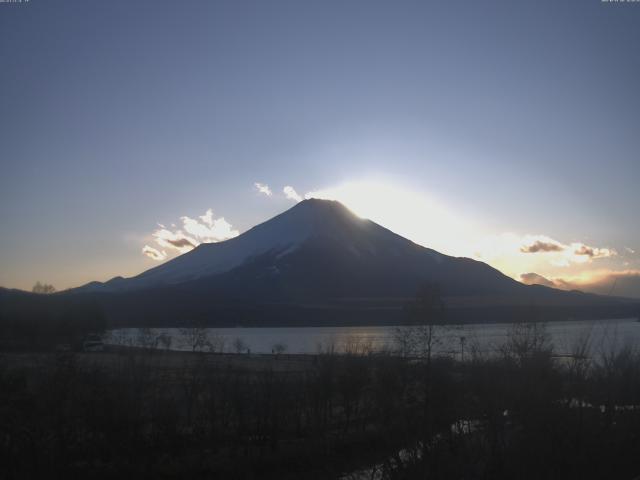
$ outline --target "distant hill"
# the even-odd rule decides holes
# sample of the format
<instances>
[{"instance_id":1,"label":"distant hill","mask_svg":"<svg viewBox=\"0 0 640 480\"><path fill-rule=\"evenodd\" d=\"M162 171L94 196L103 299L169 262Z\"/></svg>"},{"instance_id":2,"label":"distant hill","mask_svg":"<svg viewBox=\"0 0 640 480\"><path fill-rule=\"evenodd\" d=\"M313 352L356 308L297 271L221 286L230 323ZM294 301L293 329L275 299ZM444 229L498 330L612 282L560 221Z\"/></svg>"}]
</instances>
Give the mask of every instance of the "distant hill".
<instances>
[{"instance_id":1,"label":"distant hill","mask_svg":"<svg viewBox=\"0 0 640 480\"><path fill-rule=\"evenodd\" d=\"M450 319L457 321L506 321L535 311L550 318L624 316L633 311L633 302L625 299L604 297L537 286L525 286L484 263L466 258L451 257L416 244L369 220L359 218L341 204L334 201L311 199L299 203L287 211L226 242L200 245L192 251L131 278L118 277L104 283L94 282L62 294L86 296L96 299L103 307L109 319L116 324L174 325L196 321L219 325L307 325L395 323L406 321L403 308L412 298L421 282L438 283L447 302Z\"/></svg>"},{"instance_id":2,"label":"distant hill","mask_svg":"<svg viewBox=\"0 0 640 480\"><path fill-rule=\"evenodd\" d=\"M39 294L17 290L0 288L0 350L17 349L50 348L57 343L79 345L87 334L102 331L107 325L102 306L96 299L88 295L52 294Z\"/></svg>"}]
</instances>

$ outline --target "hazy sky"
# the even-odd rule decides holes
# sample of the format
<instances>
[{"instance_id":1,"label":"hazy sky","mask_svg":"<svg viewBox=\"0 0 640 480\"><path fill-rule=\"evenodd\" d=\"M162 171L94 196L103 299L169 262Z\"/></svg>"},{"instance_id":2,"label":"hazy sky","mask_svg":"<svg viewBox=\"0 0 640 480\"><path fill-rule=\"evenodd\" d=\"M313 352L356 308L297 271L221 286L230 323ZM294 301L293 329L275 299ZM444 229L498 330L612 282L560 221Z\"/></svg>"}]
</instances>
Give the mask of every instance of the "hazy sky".
<instances>
[{"instance_id":1,"label":"hazy sky","mask_svg":"<svg viewBox=\"0 0 640 480\"><path fill-rule=\"evenodd\" d=\"M364 198L370 209L362 213L423 244L448 253L483 259L515 277L533 272L560 280L636 274L640 267L640 3L604 3L599 0L474 1L228 1L32 1L0 4L0 286L30 288L36 280L52 283L59 289L118 275L131 275L157 264L148 254L167 259L180 252L167 245L182 235L198 241L218 240L238 233L292 205L282 188L345 200L355 211ZM255 182L270 186L271 196L258 192Z\"/></svg>"}]
</instances>

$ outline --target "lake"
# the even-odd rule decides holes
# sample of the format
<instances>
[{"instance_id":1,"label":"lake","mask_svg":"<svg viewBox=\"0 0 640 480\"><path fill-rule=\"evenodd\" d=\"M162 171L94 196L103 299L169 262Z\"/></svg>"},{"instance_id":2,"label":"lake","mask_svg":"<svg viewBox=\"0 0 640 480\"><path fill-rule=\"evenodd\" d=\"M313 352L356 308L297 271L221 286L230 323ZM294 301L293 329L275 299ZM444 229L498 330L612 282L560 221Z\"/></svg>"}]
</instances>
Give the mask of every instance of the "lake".
<instances>
[{"instance_id":1,"label":"lake","mask_svg":"<svg viewBox=\"0 0 640 480\"><path fill-rule=\"evenodd\" d=\"M281 348L285 353L310 354L332 351L337 353L393 350L397 348L394 340L397 327L389 326L373 326L369 327L311 327L253 328L206 328L203 332L215 352L235 352L239 349L253 353L270 353ZM618 319L591 321L569 321L546 323L544 327L556 354L563 355L571 354L580 342L588 341L590 355L617 350L628 345L636 349L640 344L640 323L635 319ZM460 355L463 349L467 352L473 349L483 353L494 352L507 341L509 333L513 328L512 324L498 323L437 327L438 344L434 347L435 353ZM168 348L172 350L192 350L191 342L195 330L175 328L146 329L126 328L108 331L104 338L105 344L133 346L155 345L159 348Z\"/></svg>"}]
</instances>

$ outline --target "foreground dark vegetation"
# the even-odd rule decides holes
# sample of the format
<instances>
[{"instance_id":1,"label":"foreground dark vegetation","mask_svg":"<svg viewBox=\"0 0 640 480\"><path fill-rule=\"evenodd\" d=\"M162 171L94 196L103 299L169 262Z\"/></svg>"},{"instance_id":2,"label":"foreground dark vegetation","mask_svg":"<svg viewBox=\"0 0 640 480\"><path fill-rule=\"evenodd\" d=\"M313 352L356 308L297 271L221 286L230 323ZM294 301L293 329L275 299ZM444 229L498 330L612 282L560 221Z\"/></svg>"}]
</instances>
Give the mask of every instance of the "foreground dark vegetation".
<instances>
[{"instance_id":1,"label":"foreground dark vegetation","mask_svg":"<svg viewBox=\"0 0 640 480\"><path fill-rule=\"evenodd\" d=\"M202 327L192 327L193 352L168 352L171 340L142 328L137 347L99 353L82 353L84 338L105 328L104 316L94 302L53 296L19 296L4 305L0 317L0 477L5 478L221 478L532 479L634 479L640 477L640 355L632 348L595 349L588 338L577 339L571 357L555 358L538 311L530 311L513 328L504 346L485 356L460 339L461 350L451 358L434 356L447 315L437 286L425 284L404 311L413 327L397 328L394 347L384 354L373 354L369 346L356 340L340 353L330 351L316 355L252 355L238 344L235 355L219 354Z\"/></svg>"},{"instance_id":2,"label":"foreground dark vegetation","mask_svg":"<svg viewBox=\"0 0 640 480\"><path fill-rule=\"evenodd\" d=\"M53 350L57 345L64 344L75 350L80 349L88 334L104 332L108 325L103 311L95 301L87 298L70 297L57 294L36 294L18 291L9 291L0 289L0 351L42 351ZM48 284L38 288L53 288Z\"/></svg>"},{"instance_id":3,"label":"foreground dark vegetation","mask_svg":"<svg viewBox=\"0 0 640 480\"><path fill-rule=\"evenodd\" d=\"M488 358L475 353L470 345L464 361L430 356L431 348L437 341L437 332L429 325L398 332L398 351L375 356L356 343L344 354L329 353L310 356L273 355L269 356L165 352L153 349L100 353L6 353L0 361L0 461L4 478L148 478L350 478L535 479L636 478L640 473L640 357L630 349L619 349L587 359L588 338L577 343L573 358L554 359L543 328L533 323L515 328L505 346Z\"/></svg>"}]
</instances>

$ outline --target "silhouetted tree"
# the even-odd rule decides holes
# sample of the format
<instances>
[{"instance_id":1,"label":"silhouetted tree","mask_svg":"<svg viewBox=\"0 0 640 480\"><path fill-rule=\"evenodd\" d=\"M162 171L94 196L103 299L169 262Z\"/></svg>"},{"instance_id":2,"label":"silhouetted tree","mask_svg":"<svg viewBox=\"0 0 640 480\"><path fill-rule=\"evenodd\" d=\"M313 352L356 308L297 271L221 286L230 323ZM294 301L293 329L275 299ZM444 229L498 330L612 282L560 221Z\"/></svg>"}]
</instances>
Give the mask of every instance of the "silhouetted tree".
<instances>
[{"instance_id":1,"label":"silhouetted tree","mask_svg":"<svg viewBox=\"0 0 640 480\"><path fill-rule=\"evenodd\" d=\"M206 349L211 350L212 345L208 337L207 330L203 325L195 325L192 326L180 328L180 333L184 338L185 342L192 352L201 352Z\"/></svg>"},{"instance_id":2,"label":"silhouetted tree","mask_svg":"<svg viewBox=\"0 0 640 480\"><path fill-rule=\"evenodd\" d=\"M247 346L245 342L241 337L238 337L234 339L233 343L233 347L236 353L241 353L247 350Z\"/></svg>"},{"instance_id":3,"label":"silhouetted tree","mask_svg":"<svg viewBox=\"0 0 640 480\"><path fill-rule=\"evenodd\" d=\"M431 362L433 350L438 341L436 329L443 324L445 319L445 309L439 285L431 282L425 282L419 286L414 301L406 306L410 327L400 327L395 330L394 339L399 350L402 355L412 354L426 359L428 364Z\"/></svg>"},{"instance_id":4,"label":"silhouetted tree","mask_svg":"<svg viewBox=\"0 0 640 480\"><path fill-rule=\"evenodd\" d=\"M38 280L34 286L33 285L32 291L33 293L42 294L52 294L52 293L56 292L56 290L54 286L50 284L42 283Z\"/></svg>"}]
</instances>

